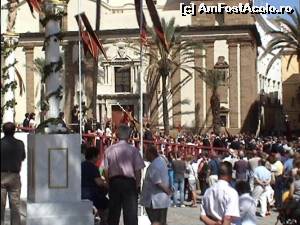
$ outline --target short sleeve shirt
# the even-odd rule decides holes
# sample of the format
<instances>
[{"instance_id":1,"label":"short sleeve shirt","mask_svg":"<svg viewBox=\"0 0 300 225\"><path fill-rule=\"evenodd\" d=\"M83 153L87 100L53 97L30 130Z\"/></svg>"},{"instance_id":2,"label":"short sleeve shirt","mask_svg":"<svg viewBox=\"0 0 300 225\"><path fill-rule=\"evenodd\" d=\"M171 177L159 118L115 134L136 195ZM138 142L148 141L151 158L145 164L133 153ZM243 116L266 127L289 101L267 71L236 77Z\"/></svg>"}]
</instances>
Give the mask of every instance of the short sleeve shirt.
<instances>
[{"instance_id":1,"label":"short sleeve shirt","mask_svg":"<svg viewBox=\"0 0 300 225\"><path fill-rule=\"evenodd\" d=\"M272 171L273 173L274 171L275 176L279 176L283 174L284 167L282 163L280 161L276 161L275 163L271 165Z\"/></svg>"},{"instance_id":2,"label":"short sleeve shirt","mask_svg":"<svg viewBox=\"0 0 300 225\"><path fill-rule=\"evenodd\" d=\"M227 181L221 180L219 180L219 181L207 190L204 195L203 198L201 206L201 215L206 215L215 219L218 220L222 221L223 220L225 216L230 216L235 218L239 218L240 216L239 205L239 197L237 191L232 188Z\"/></svg>"},{"instance_id":3,"label":"short sleeve shirt","mask_svg":"<svg viewBox=\"0 0 300 225\"><path fill-rule=\"evenodd\" d=\"M208 166L211 172L210 174L213 175L218 175L219 165L219 161L215 159L213 159L208 162Z\"/></svg>"},{"instance_id":4,"label":"short sleeve shirt","mask_svg":"<svg viewBox=\"0 0 300 225\"><path fill-rule=\"evenodd\" d=\"M271 180L271 172L264 166L261 166L257 167L254 171L254 177L262 181L267 181Z\"/></svg>"},{"instance_id":5,"label":"short sleeve shirt","mask_svg":"<svg viewBox=\"0 0 300 225\"><path fill-rule=\"evenodd\" d=\"M150 208L150 207L155 209L162 208L168 208L170 204L170 197L157 186L157 184L161 183L165 185L165 186L169 186L168 168L167 167L166 161L160 156L155 159L152 162L147 169L141 195L141 204L146 207Z\"/></svg>"},{"instance_id":6,"label":"short sleeve shirt","mask_svg":"<svg viewBox=\"0 0 300 225\"><path fill-rule=\"evenodd\" d=\"M249 164L248 161L244 160L240 160L236 162L235 161L234 168L236 171L236 179L246 180L247 178L247 172L249 168Z\"/></svg>"},{"instance_id":7,"label":"short sleeve shirt","mask_svg":"<svg viewBox=\"0 0 300 225\"><path fill-rule=\"evenodd\" d=\"M183 179L184 177L184 175L186 171L186 165L185 161L181 160L174 160L173 163L173 167L175 175L175 178L178 179Z\"/></svg>"},{"instance_id":8,"label":"short sleeve shirt","mask_svg":"<svg viewBox=\"0 0 300 225\"><path fill-rule=\"evenodd\" d=\"M140 170L145 167L144 161L143 160L140 154L138 149L124 141L125 140L122 140L118 142L119 143L113 145L106 149L105 154L104 167L108 170L109 176L110 178L116 176L123 176L131 178L135 178L135 171L136 171Z\"/></svg>"}]
</instances>

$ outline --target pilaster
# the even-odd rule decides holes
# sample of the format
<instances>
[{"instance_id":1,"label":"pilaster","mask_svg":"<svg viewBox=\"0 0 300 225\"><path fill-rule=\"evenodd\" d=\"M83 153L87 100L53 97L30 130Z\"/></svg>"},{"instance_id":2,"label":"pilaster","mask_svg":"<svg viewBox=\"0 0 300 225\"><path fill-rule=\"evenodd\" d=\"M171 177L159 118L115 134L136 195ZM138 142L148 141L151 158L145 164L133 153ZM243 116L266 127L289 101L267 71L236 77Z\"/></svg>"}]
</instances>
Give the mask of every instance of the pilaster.
<instances>
[{"instance_id":1,"label":"pilaster","mask_svg":"<svg viewBox=\"0 0 300 225\"><path fill-rule=\"evenodd\" d=\"M35 111L35 88L34 86L35 80L33 68L34 68L34 46L25 46L23 49L24 53L25 51L26 67L26 112L30 113Z\"/></svg>"},{"instance_id":2,"label":"pilaster","mask_svg":"<svg viewBox=\"0 0 300 225\"><path fill-rule=\"evenodd\" d=\"M210 100L212 93L212 91L210 87L206 85L206 117L205 126L208 130L209 129L212 127L212 113L211 109ZM214 42L204 42L204 46L206 50L206 69L213 69L214 67Z\"/></svg>"},{"instance_id":3,"label":"pilaster","mask_svg":"<svg viewBox=\"0 0 300 225\"><path fill-rule=\"evenodd\" d=\"M204 81L199 77L199 73L197 72L195 72L195 124L196 132L200 131L203 128L205 119L204 104L203 97L204 99L204 92L203 94L204 88ZM203 67L204 63L204 58L202 57L196 57L202 55L203 50L201 49L195 49L195 66L201 68L199 67Z\"/></svg>"},{"instance_id":4,"label":"pilaster","mask_svg":"<svg viewBox=\"0 0 300 225\"><path fill-rule=\"evenodd\" d=\"M254 132L257 127L256 120L257 115L255 112L255 102L257 98L258 93L257 89L256 66L256 49L252 42L242 42L240 45L240 81L241 89L240 87L241 92L240 93L242 101L241 102L241 131Z\"/></svg>"},{"instance_id":5,"label":"pilaster","mask_svg":"<svg viewBox=\"0 0 300 225\"><path fill-rule=\"evenodd\" d=\"M171 86L172 94L171 92L172 98L172 110L173 116L172 114L173 123L173 127L176 127L181 126L181 84L180 86L181 78L180 72L179 68L173 75L171 78ZM178 62L180 62L180 56L177 56L175 60Z\"/></svg>"},{"instance_id":6,"label":"pilaster","mask_svg":"<svg viewBox=\"0 0 300 225\"><path fill-rule=\"evenodd\" d=\"M238 81L239 80L238 75L238 65L237 67L238 61L238 43L234 41L228 41L229 53L229 77L230 75L229 82L229 102L230 114L229 112L230 120L230 127L231 129L235 129L240 128L239 125L239 114L240 112L239 107L240 95L239 91L240 89L240 85Z\"/></svg>"},{"instance_id":7,"label":"pilaster","mask_svg":"<svg viewBox=\"0 0 300 225\"><path fill-rule=\"evenodd\" d=\"M96 98L95 94L97 86L97 83L95 77L97 76L97 72L99 71L96 70L97 66L95 61L89 53L88 55L84 61L84 69L85 89L86 102L87 109L88 107L87 114L88 118L94 118L95 112L95 106Z\"/></svg>"}]
</instances>

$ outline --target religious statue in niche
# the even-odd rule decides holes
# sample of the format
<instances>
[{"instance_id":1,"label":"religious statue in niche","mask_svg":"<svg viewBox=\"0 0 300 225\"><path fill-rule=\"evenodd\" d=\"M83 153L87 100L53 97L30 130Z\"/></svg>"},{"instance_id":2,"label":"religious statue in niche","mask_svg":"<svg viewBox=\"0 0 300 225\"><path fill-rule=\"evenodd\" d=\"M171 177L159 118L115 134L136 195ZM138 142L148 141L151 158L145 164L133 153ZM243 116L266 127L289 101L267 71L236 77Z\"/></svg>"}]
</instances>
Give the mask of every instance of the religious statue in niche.
<instances>
[{"instance_id":1,"label":"religious statue in niche","mask_svg":"<svg viewBox=\"0 0 300 225\"><path fill-rule=\"evenodd\" d=\"M218 60L214 67L216 68L214 69L224 69L229 67L228 63L225 61L225 57L224 56L220 56L219 55Z\"/></svg>"},{"instance_id":2,"label":"religious statue in niche","mask_svg":"<svg viewBox=\"0 0 300 225\"><path fill-rule=\"evenodd\" d=\"M214 69L218 70L222 72L221 76L222 76L221 78L223 82L225 82L228 76L227 74L228 74L229 65L228 64L225 60L225 57L223 56L219 56L218 59L217 63L215 64Z\"/></svg>"}]
</instances>

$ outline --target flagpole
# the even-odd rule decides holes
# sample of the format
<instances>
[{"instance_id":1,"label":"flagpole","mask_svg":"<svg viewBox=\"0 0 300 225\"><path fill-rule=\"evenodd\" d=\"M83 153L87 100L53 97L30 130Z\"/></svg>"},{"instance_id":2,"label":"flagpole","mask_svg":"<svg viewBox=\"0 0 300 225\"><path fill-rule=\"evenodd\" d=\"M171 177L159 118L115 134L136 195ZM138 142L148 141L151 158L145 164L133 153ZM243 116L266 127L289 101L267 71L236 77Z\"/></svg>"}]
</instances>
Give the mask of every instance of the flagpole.
<instances>
[{"instance_id":1,"label":"flagpole","mask_svg":"<svg viewBox=\"0 0 300 225\"><path fill-rule=\"evenodd\" d=\"M82 143L82 79L81 62L81 34L80 27L79 25L78 34L78 67L79 91L79 124L80 142L80 146ZM81 4L81 0L78 0L78 15L80 14ZM81 20L80 16L79 19Z\"/></svg>"},{"instance_id":2,"label":"flagpole","mask_svg":"<svg viewBox=\"0 0 300 225\"><path fill-rule=\"evenodd\" d=\"M141 155L143 158L143 97L142 80L143 80L142 75L143 56L143 44L141 39L143 32L143 0L140 0L140 38L140 68L139 72L140 80L139 78L140 84L139 82L140 90L140 145Z\"/></svg>"},{"instance_id":3,"label":"flagpole","mask_svg":"<svg viewBox=\"0 0 300 225\"><path fill-rule=\"evenodd\" d=\"M140 153L143 159L143 98L142 79L143 81L142 75L143 57L143 44L141 38L142 38L143 30L143 0L140 0L140 19L139 17L140 23L140 64L139 74L140 80L139 78L140 84L139 82L140 90L140 131ZM141 206L141 216L144 216L144 207ZM141 186L143 185L143 181L144 177L142 174L141 179Z\"/></svg>"}]
</instances>

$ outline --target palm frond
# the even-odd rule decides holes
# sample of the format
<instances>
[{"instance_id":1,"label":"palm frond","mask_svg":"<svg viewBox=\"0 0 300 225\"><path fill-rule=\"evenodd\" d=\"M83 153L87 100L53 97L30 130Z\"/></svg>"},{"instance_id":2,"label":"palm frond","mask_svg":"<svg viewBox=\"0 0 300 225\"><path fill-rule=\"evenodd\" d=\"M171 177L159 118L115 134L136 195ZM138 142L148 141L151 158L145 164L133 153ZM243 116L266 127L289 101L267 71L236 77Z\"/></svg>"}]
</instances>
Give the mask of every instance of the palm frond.
<instances>
[{"instance_id":1,"label":"palm frond","mask_svg":"<svg viewBox=\"0 0 300 225\"><path fill-rule=\"evenodd\" d=\"M273 30L268 33L272 38L260 58L262 58L269 54L272 54L272 58L267 66L266 73L268 73L274 62L281 57L285 55L289 55L289 58L287 66L289 68L291 62L291 58L294 54L298 56L298 62L300 63L299 58L300 60L300 16L299 11L295 8L295 13L290 16L291 20L284 18L280 17L273 20L283 28L283 30Z\"/></svg>"},{"instance_id":2,"label":"palm frond","mask_svg":"<svg viewBox=\"0 0 300 225\"><path fill-rule=\"evenodd\" d=\"M287 71L289 69L291 61L294 56L295 55L290 55L288 61L286 69Z\"/></svg>"},{"instance_id":3,"label":"palm frond","mask_svg":"<svg viewBox=\"0 0 300 225\"><path fill-rule=\"evenodd\" d=\"M273 56L268 64L266 71L266 74L268 74L268 73L276 60L280 58L282 56L282 52L284 51L283 47L278 53Z\"/></svg>"},{"instance_id":4,"label":"palm frond","mask_svg":"<svg viewBox=\"0 0 300 225\"><path fill-rule=\"evenodd\" d=\"M298 33L300 32L297 28L296 24L294 24L288 20L284 18L277 18L279 19L275 19L278 24L282 24L286 27L284 29L288 28L287 29L287 33L282 33L285 34L294 38L296 38L297 34ZM273 33L272 31L271 33Z\"/></svg>"},{"instance_id":5,"label":"palm frond","mask_svg":"<svg viewBox=\"0 0 300 225\"><path fill-rule=\"evenodd\" d=\"M18 82L20 91L19 93L21 97L25 91L25 85L22 78L21 74L19 72L16 67L14 67L15 69L15 73L18 79Z\"/></svg>"}]
</instances>

